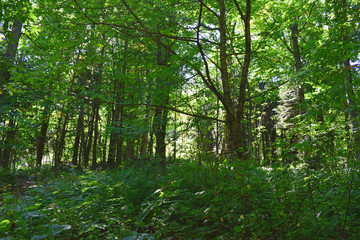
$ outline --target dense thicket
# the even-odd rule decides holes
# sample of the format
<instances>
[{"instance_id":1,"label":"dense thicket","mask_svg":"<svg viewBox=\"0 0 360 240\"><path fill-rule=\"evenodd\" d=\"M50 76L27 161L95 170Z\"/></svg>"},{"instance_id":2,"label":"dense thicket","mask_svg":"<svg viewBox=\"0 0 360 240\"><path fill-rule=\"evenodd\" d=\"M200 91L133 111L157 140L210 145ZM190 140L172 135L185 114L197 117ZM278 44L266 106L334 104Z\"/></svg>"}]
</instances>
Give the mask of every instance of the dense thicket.
<instances>
[{"instance_id":1,"label":"dense thicket","mask_svg":"<svg viewBox=\"0 0 360 240\"><path fill-rule=\"evenodd\" d=\"M102 169L139 166L150 164L160 169L159 174L165 177L170 164L176 164L180 161L195 162L211 171L215 186L221 185L215 173L223 168L240 179L246 167L277 169L301 168L306 178L322 173L331 176L342 171L342 184L348 187L345 221L339 215L340 228L345 228L353 192L355 174L360 156L359 105L359 77L360 7L357 0L252 1L224 0L147 0L143 1L123 0L99 0L95 1L75 0L60 1L52 0L3 0L0 6L0 164L3 175L21 169L51 165L56 173L64 164L83 169ZM256 170L259 175L271 174ZM310 187L306 191L316 191Z\"/></svg>"}]
</instances>

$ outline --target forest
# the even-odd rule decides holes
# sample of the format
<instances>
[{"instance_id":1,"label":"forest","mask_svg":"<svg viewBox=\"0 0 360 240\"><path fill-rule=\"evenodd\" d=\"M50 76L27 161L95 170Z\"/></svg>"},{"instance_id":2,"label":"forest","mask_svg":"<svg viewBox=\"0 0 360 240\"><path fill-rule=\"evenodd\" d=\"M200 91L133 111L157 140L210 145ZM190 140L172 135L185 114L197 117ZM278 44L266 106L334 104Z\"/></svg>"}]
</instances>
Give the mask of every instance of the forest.
<instances>
[{"instance_id":1,"label":"forest","mask_svg":"<svg viewBox=\"0 0 360 240\"><path fill-rule=\"evenodd\" d=\"M360 134L359 125L360 97L360 2L356 0L57 0L0 0L0 240L32 239L120 239L124 240L237 239L267 240L272 239L360 239Z\"/></svg>"}]
</instances>

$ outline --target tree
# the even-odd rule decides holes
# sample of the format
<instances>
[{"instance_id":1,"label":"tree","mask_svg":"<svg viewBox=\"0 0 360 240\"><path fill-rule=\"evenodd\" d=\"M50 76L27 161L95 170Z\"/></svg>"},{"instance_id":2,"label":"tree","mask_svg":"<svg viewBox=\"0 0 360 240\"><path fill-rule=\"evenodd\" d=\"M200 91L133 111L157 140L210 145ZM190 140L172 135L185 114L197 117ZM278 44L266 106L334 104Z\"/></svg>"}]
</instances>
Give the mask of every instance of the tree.
<instances>
[{"instance_id":1,"label":"tree","mask_svg":"<svg viewBox=\"0 0 360 240\"><path fill-rule=\"evenodd\" d=\"M0 71L0 101L2 104L9 104L5 95L6 91L5 85L8 84L11 77L10 69L14 64L22 28L23 23L17 18L12 21L13 22L11 30L7 39L7 45L5 53L1 60L2 64ZM9 166L10 156L15 136L15 127L16 121L15 117L14 112L10 112L6 130L4 138L2 150L1 149L0 154L1 168L7 170Z\"/></svg>"},{"instance_id":2,"label":"tree","mask_svg":"<svg viewBox=\"0 0 360 240\"><path fill-rule=\"evenodd\" d=\"M246 0L245 12L241 7L238 2L234 0L233 4L241 18L243 25L243 30L245 37L244 46L245 52L242 64L242 70L240 80L240 84L233 84L233 80L229 78L228 60L229 56L227 45L230 37L227 34L227 4L223 1L219 1L219 5L212 3L219 10L219 14L212 10L212 6L205 5L203 1L199 1L199 6L198 17L195 30L196 38L189 38L189 43L195 43L199 54L201 58L204 68L202 69L187 61L185 56L179 56L199 75L206 87L210 89L220 101L224 107L226 114L226 123L228 130L230 151L235 154L237 158L244 160L247 159L245 155L246 151L245 136L243 131L242 122L244 116L246 97L246 89L251 58L251 36L250 32L251 0ZM208 26L203 22L208 14L210 19L216 19L214 23L219 34L218 43L215 44L219 46L217 55L220 59L219 65L210 59L205 52L203 45L207 42L213 42L209 39L203 39L200 37L203 28L207 33ZM140 31L147 33L151 36L151 34L169 38L178 38L175 36L163 34L159 31L151 32L152 28L142 21L132 7L133 4L123 0L122 2L137 22L141 28ZM209 62L213 63L219 70L221 78L221 83L219 87L215 79L211 76ZM171 53L175 55L181 55L172 50L157 37L152 37L152 40L161 45ZM238 89L233 94L233 90L236 85Z\"/></svg>"},{"instance_id":3,"label":"tree","mask_svg":"<svg viewBox=\"0 0 360 240\"><path fill-rule=\"evenodd\" d=\"M203 152L230 155L233 162L253 160L262 164L282 159L292 162L309 158L326 158L332 154L322 150L329 146L337 146L332 152L342 156L347 144L340 139L347 134L352 137L351 146L359 146L357 94L358 74L352 62L358 58L358 31L351 29L350 24L356 25L359 17L355 10L359 7L350 0L339 3L331 1L242 1L235 0L143 1L124 0L104 1L57 1L41 0L32 6L14 7L15 13L1 16L7 38L1 42L9 42L2 50L1 87L1 101L7 104L1 106L1 153L3 168L12 161L26 156L39 166L47 151L52 151L57 169L68 157L76 166L97 168L101 154L101 164L112 166L136 162L138 158L158 157L162 169L166 169L166 158L171 155L180 156L180 139L189 136L187 145L193 145L191 152L203 156ZM6 2L5 6L21 6L28 1ZM278 108L278 120L274 115L274 108ZM345 130L335 131L334 124ZM31 21L22 20L27 15ZM296 154L302 157L292 159ZM11 150L16 144L16 151Z\"/></svg>"},{"instance_id":4,"label":"tree","mask_svg":"<svg viewBox=\"0 0 360 240\"><path fill-rule=\"evenodd\" d=\"M356 104L354 100L355 96L354 91L353 79L349 55L351 54L351 45L352 41L350 33L351 30L344 26L341 32L345 33L344 34L344 38L343 40L345 45L350 45L345 51L346 59L342 59L341 66L345 69L344 74L344 82L346 95L347 109L346 111L348 111L350 116L350 121L352 138L351 139L353 143L354 151L354 159L358 161L360 160L360 132L358 118L358 112ZM346 24L349 18L348 9L352 4L345 0L340 4L337 2L334 3L335 7L335 13L339 23Z\"/></svg>"}]
</instances>

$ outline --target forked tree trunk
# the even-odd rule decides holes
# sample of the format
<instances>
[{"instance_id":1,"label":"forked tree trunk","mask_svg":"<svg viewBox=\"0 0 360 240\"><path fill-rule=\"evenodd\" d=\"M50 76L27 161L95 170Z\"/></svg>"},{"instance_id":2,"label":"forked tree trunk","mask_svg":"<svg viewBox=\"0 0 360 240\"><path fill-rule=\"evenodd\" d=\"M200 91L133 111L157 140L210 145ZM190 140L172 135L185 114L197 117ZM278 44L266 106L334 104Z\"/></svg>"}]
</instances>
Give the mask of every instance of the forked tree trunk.
<instances>
[{"instance_id":1,"label":"forked tree trunk","mask_svg":"<svg viewBox=\"0 0 360 240\"><path fill-rule=\"evenodd\" d=\"M224 105L226 113L226 124L228 129L229 141L229 148L234 157L242 161L248 160L248 149L246 141L246 137L245 127L242 127L245 114L246 90L247 85L251 59L251 36L250 32L251 0L246 0L246 6L245 13L241 10L237 0L234 0L236 6L244 25L245 45L245 50L244 59L242 65L242 70L239 89L237 96L236 95L237 101L233 102L229 85L227 62L227 56L228 58L226 47L227 43L226 32L227 31L225 2L224 0L220 0L220 14L219 19L220 25L220 52L221 72L221 76L224 94L224 99L222 102Z\"/></svg>"}]
</instances>

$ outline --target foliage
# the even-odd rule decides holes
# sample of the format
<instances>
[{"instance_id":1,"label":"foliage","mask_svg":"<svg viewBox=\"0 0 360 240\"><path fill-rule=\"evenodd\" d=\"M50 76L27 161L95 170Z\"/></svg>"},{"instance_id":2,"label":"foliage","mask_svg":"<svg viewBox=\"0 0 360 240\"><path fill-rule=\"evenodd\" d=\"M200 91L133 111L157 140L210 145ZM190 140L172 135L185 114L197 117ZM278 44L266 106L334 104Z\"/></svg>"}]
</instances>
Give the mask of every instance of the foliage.
<instances>
[{"instance_id":1,"label":"foliage","mask_svg":"<svg viewBox=\"0 0 360 240\"><path fill-rule=\"evenodd\" d=\"M222 165L216 173L212 172L209 165L200 167L197 163L184 162L168 168L168 177L161 176L156 168L149 166L134 168L84 172L73 169L66 169L55 175L38 174L39 179L33 182L36 186L27 189L23 195L15 196L8 186L2 186L1 223L1 237L8 239L96 239L180 239L337 239L354 239L358 238L360 215L359 180L356 176L358 172L350 168L339 167L335 169L309 170L306 166L285 168L262 168L255 166L241 166L243 170L233 172L227 164ZM27 172L23 177L29 176Z\"/></svg>"},{"instance_id":2,"label":"foliage","mask_svg":"<svg viewBox=\"0 0 360 240\"><path fill-rule=\"evenodd\" d=\"M357 239L360 231L359 166L360 155L359 38L359 2L354 0L253 1L197 0L177 1L91 0L2 0L0 7L0 239L292 239Z\"/></svg>"}]
</instances>

